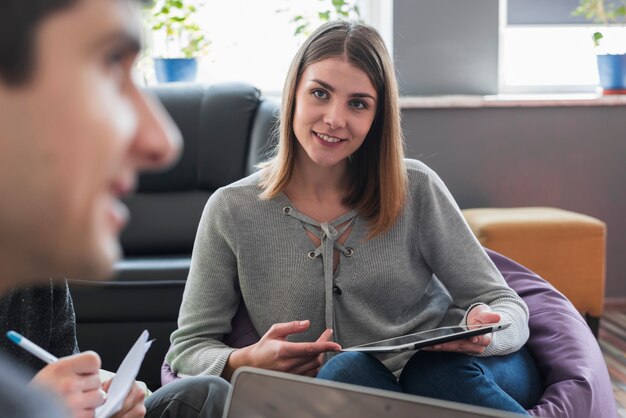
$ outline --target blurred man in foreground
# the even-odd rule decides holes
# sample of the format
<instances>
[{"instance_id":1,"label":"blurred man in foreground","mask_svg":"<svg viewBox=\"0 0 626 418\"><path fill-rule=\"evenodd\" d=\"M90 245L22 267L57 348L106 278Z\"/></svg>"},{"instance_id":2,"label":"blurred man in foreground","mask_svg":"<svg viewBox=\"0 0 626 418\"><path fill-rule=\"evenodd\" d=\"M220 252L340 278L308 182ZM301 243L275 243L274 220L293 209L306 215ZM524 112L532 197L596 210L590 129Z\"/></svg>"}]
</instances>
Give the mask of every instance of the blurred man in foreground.
<instances>
[{"instance_id":1,"label":"blurred man in foreground","mask_svg":"<svg viewBox=\"0 0 626 418\"><path fill-rule=\"evenodd\" d=\"M0 17L0 229L0 294L53 277L89 277L101 279L107 277L121 252L118 236L128 217L122 198L135 188L138 171L165 168L177 159L181 145L180 134L160 106L138 90L131 78L131 69L140 48L139 0L4 0ZM105 395L98 377L100 359L96 353L86 352L64 358L43 368L26 388L27 381L5 357L0 358L0 411L7 416L49 417L66 416L69 408L73 417L93 417L95 408L104 402ZM134 387L118 416L144 416L143 392ZM44 388L56 394L61 403L39 389Z\"/></svg>"}]
</instances>

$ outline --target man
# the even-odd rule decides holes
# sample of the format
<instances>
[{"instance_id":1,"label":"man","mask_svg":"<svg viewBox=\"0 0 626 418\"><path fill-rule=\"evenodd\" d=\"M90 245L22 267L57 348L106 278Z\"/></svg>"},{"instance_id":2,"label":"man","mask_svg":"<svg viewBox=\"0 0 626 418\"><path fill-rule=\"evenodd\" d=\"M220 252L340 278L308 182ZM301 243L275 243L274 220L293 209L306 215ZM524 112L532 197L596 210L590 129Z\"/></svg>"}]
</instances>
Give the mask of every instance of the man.
<instances>
[{"instance_id":1,"label":"man","mask_svg":"<svg viewBox=\"0 0 626 418\"><path fill-rule=\"evenodd\" d=\"M4 294L15 286L34 285L40 278L69 276L103 278L109 275L113 263L121 254L118 236L127 219L127 211L120 199L134 189L138 170L158 169L172 164L180 153L180 135L163 110L139 91L131 80L131 68L139 50L138 2L131 0L4 0L0 17L0 192L3 203L0 207L0 293ZM38 388L45 388L55 393L74 417L93 417L95 408L103 403L105 395L98 377L100 360L96 353L86 352L66 357L45 367L34 377L30 391L22 385L26 378L4 359L0 359L0 411L8 416L66 416L66 412ZM136 386L129 394L118 417L144 416L143 395ZM161 392L159 399L168 400Z\"/></svg>"},{"instance_id":2,"label":"man","mask_svg":"<svg viewBox=\"0 0 626 418\"><path fill-rule=\"evenodd\" d=\"M49 373L44 363L36 357L1 337L10 329L16 330L57 357L71 356L79 351L76 337L75 316L72 300L66 283L54 283L50 280L46 285L19 289L0 298L0 352L7 353L21 364L28 367L34 376L33 382L40 382L41 375ZM229 385L223 380L214 376L199 376L186 378L171 383L151 394L143 404L144 391L137 385L127 398L121 412L116 417L139 417L154 418L221 418ZM53 389L59 389L58 383L43 384Z\"/></svg>"}]
</instances>

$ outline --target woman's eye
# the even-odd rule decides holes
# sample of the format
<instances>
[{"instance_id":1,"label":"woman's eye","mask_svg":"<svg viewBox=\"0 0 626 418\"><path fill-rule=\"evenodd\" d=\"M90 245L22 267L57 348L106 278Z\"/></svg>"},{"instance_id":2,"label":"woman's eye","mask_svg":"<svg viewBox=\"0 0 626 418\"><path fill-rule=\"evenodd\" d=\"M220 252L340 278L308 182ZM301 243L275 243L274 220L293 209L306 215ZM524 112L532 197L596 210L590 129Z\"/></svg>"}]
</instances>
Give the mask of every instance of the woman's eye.
<instances>
[{"instance_id":1,"label":"woman's eye","mask_svg":"<svg viewBox=\"0 0 626 418\"><path fill-rule=\"evenodd\" d=\"M363 101L359 100L352 100L350 103L351 106L356 109L367 109L367 106Z\"/></svg>"},{"instance_id":2,"label":"woman's eye","mask_svg":"<svg viewBox=\"0 0 626 418\"><path fill-rule=\"evenodd\" d=\"M312 93L314 97L321 99L326 99L328 96L326 92L323 90L317 89L312 92Z\"/></svg>"}]
</instances>

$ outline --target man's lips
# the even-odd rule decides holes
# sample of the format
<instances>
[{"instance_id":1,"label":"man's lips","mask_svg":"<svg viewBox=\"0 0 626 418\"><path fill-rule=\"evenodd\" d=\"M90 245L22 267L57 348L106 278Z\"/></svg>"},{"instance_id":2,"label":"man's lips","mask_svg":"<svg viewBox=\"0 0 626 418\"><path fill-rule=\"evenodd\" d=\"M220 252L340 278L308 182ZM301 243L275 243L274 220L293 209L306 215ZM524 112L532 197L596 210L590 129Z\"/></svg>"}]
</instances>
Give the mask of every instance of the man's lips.
<instances>
[{"instance_id":1,"label":"man's lips","mask_svg":"<svg viewBox=\"0 0 626 418\"><path fill-rule=\"evenodd\" d=\"M115 225L119 229L123 228L129 219L130 215L128 208L123 202L116 198L111 199L110 212Z\"/></svg>"},{"instance_id":2,"label":"man's lips","mask_svg":"<svg viewBox=\"0 0 626 418\"><path fill-rule=\"evenodd\" d=\"M110 191L112 195L120 199L126 197L135 190L136 186L136 180L134 176L130 176L123 178L118 178L113 180L110 187Z\"/></svg>"},{"instance_id":3,"label":"man's lips","mask_svg":"<svg viewBox=\"0 0 626 418\"><path fill-rule=\"evenodd\" d=\"M128 176L119 176L112 181L109 188L110 198L108 211L110 216L110 218L118 231L125 226L129 219L130 215L128 208L122 201L122 199L130 194L135 190L136 184L136 177L130 175Z\"/></svg>"}]
</instances>

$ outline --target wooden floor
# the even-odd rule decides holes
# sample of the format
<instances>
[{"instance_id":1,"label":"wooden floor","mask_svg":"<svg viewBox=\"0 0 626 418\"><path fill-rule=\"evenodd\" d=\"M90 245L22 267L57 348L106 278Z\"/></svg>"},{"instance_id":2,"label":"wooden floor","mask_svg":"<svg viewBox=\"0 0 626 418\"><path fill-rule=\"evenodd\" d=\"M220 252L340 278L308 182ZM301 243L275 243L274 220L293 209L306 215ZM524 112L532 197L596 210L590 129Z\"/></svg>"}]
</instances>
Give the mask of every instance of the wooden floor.
<instances>
[{"instance_id":1,"label":"wooden floor","mask_svg":"<svg viewBox=\"0 0 626 418\"><path fill-rule=\"evenodd\" d=\"M613 310L605 310L601 322L599 337L599 341L609 372L612 381L619 417L626 418L626 309Z\"/></svg>"}]
</instances>

